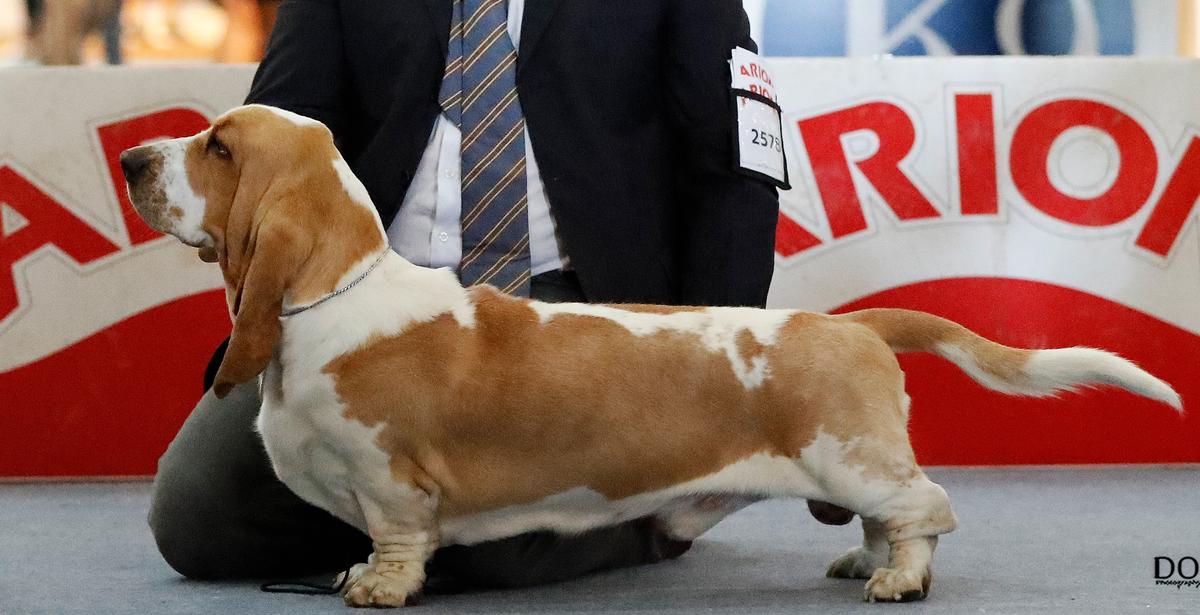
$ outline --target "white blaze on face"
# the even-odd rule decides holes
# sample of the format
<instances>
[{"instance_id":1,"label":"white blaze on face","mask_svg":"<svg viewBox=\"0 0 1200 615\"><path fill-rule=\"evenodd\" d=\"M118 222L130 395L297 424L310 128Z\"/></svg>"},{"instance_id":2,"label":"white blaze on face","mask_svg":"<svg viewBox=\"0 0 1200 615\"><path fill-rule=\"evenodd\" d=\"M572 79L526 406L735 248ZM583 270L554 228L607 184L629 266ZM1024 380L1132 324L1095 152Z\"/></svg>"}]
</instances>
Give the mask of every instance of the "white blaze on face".
<instances>
[{"instance_id":1,"label":"white blaze on face","mask_svg":"<svg viewBox=\"0 0 1200 615\"><path fill-rule=\"evenodd\" d=\"M129 185L129 193L131 201L138 213L147 224L156 230L175 236L184 243L193 247L212 246L212 239L202 228L207 200L195 192L189 179L186 162L187 152L194 140L207 133L202 133L196 136L167 140L138 148L138 156L146 162L145 170L138 173Z\"/></svg>"},{"instance_id":2,"label":"white blaze on face","mask_svg":"<svg viewBox=\"0 0 1200 615\"><path fill-rule=\"evenodd\" d=\"M165 231L177 237L186 244L194 246L211 245L212 239L202 228L206 204L206 200L194 191L188 177L185 159L188 148L196 136L166 141L155 146L159 148L162 156L162 166L158 178L165 200L164 206L168 214L167 218L173 222L175 228ZM170 215L178 211L178 215Z\"/></svg>"}]
</instances>

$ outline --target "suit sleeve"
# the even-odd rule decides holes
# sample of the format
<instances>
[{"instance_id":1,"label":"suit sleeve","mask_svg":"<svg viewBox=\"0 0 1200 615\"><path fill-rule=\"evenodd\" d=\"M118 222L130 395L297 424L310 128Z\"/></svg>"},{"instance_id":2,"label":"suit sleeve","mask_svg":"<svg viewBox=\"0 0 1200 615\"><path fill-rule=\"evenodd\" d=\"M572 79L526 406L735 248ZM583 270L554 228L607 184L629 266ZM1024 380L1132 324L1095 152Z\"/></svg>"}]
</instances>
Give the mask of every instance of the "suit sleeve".
<instances>
[{"instance_id":1,"label":"suit sleeve","mask_svg":"<svg viewBox=\"0 0 1200 615\"><path fill-rule=\"evenodd\" d=\"M683 304L764 306L774 266L774 236L778 213L778 196L775 188L766 182L734 171L733 124L729 63L732 47L758 50L750 37L749 24L740 0L675 0L668 17L665 61L668 101L676 135L678 159L676 163L678 234L680 240L675 254L679 300Z\"/></svg>"},{"instance_id":2,"label":"suit sleeve","mask_svg":"<svg viewBox=\"0 0 1200 615\"><path fill-rule=\"evenodd\" d=\"M338 138L342 136L346 124L345 81L342 30L337 0L287 0L280 6L265 55L256 72L246 102L264 104L283 108L321 121L327 125Z\"/></svg>"}]
</instances>

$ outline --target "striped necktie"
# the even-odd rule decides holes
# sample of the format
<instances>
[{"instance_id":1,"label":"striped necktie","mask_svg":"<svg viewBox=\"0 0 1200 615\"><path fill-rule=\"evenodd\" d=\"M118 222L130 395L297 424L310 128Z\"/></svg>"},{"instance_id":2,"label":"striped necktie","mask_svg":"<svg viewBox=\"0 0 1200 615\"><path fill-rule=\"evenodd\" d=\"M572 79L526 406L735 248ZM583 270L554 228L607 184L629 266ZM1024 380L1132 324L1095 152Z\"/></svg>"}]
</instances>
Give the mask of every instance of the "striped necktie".
<instances>
[{"instance_id":1,"label":"striped necktie","mask_svg":"<svg viewBox=\"0 0 1200 615\"><path fill-rule=\"evenodd\" d=\"M491 284L510 294L528 296L530 273L524 121L516 90L515 71L516 52L507 30L507 0L454 0L447 63L439 100L447 115L461 129L462 193L462 257L458 273L464 284Z\"/></svg>"}]
</instances>

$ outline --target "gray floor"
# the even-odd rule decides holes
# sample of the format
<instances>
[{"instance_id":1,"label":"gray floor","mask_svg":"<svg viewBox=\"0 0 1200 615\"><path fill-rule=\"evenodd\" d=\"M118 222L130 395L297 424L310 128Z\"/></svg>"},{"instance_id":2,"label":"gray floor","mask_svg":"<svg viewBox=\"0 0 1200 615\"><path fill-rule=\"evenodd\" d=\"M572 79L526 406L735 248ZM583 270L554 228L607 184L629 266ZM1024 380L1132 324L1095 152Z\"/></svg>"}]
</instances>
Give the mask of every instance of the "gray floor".
<instances>
[{"instance_id":1,"label":"gray floor","mask_svg":"<svg viewBox=\"0 0 1200 615\"><path fill-rule=\"evenodd\" d=\"M960 530L943 538L936 555L933 593L927 602L914 605L868 605L860 602L862 582L824 579L824 564L858 542L857 524L833 529L816 523L799 501L758 504L721 523L679 561L633 570L619 571L545 588L430 598L414 612L581 613L835 613L887 611L953 613L1200 613L1200 589L1156 586L1153 577L1154 556L1200 556L1200 467L1069 469L931 469L929 475L948 489L960 520ZM0 485L0 614L340 613L345 612L339 598L262 594L254 583L194 583L176 576L158 557L144 523L148 484Z\"/></svg>"}]
</instances>

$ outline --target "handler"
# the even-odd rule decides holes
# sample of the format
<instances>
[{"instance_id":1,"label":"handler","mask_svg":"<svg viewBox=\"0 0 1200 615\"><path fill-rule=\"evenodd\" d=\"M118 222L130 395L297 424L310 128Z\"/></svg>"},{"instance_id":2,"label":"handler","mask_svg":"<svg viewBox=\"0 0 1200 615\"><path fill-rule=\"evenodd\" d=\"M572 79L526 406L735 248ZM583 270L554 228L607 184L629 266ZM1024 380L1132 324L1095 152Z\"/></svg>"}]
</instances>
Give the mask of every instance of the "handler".
<instances>
[{"instance_id":1,"label":"handler","mask_svg":"<svg viewBox=\"0 0 1200 615\"><path fill-rule=\"evenodd\" d=\"M456 268L465 284L486 283L540 300L763 306L773 270L773 239L778 210L776 189L764 180L735 170L729 58L734 47L755 50L740 0L295 0L284 3L246 102L279 106L325 122L379 210L394 250L416 265ZM274 476L253 425L260 403L252 383L219 400L207 392L160 461L149 522L165 561L185 576L204 579L282 577L337 570L366 559L371 543L365 535L296 497ZM481 545L442 547L430 563L431 581L445 576L469 587L519 586L565 579L601 569L659 561L682 554L691 544L670 540L647 518L569 538L541 531Z\"/></svg>"}]
</instances>

